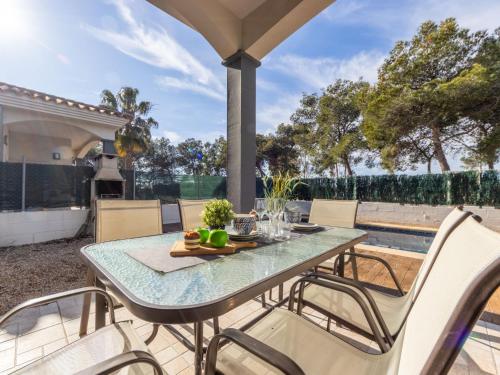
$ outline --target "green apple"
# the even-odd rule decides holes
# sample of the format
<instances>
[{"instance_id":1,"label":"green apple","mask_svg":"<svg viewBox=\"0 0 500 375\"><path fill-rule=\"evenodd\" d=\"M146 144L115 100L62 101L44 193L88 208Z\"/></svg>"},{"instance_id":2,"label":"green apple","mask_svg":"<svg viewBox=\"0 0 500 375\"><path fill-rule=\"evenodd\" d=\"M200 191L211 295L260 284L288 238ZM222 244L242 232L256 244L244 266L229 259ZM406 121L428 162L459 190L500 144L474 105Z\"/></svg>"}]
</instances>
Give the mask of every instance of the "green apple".
<instances>
[{"instance_id":1,"label":"green apple","mask_svg":"<svg viewBox=\"0 0 500 375\"><path fill-rule=\"evenodd\" d=\"M224 230L219 229L215 229L210 231L209 236L209 241L212 246L217 248L221 248L225 246L228 241L228 235L226 231Z\"/></svg>"},{"instance_id":2,"label":"green apple","mask_svg":"<svg viewBox=\"0 0 500 375\"><path fill-rule=\"evenodd\" d=\"M195 230L199 233L200 237L200 243L205 243L208 241L210 232L209 230L205 228L200 227Z\"/></svg>"}]
</instances>

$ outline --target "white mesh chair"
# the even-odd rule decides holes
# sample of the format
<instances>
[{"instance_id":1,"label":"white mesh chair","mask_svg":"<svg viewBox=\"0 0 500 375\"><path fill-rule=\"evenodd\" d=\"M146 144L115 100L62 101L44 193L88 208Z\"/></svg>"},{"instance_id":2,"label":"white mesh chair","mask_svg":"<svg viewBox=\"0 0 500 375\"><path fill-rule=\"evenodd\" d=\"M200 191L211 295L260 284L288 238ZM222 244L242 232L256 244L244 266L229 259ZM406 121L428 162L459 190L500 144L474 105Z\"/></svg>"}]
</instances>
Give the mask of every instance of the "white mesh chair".
<instances>
[{"instance_id":1,"label":"white mesh chair","mask_svg":"<svg viewBox=\"0 0 500 375\"><path fill-rule=\"evenodd\" d=\"M158 375L163 373L160 365L135 331L129 321L121 322L116 322L112 307L110 313L110 325L97 330L93 333L82 338L15 371L15 374L55 375L62 374L123 374L136 375L154 374ZM8 324L10 318L14 318L17 314L26 309L46 305L62 299L87 294L95 293L105 297L110 307L113 303L111 297L102 289L91 287L87 287L30 300L12 309L0 318L0 327L4 324Z\"/></svg>"},{"instance_id":2,"label":"white mesh chair","mask_svg":"<svg viewBox=\"0 0 500 375\"><path fill-rule=\"evenodd\" d=\"M464 339L474 326L489 298L500 284L500 235L482 226L472 217L468 217L447 238L426 279L393 346L381 354L371 354L361 351L309 321L289 311L277 308L245 332L235 329L227 329L212 339L208 347L205 375L213 375L216 369L225 374L275 374L279 373L294 374L391 375L444 374L448 372L463 345ZM310 277L309 282L329 288L329 282ZM360 306L364 306L368 319L374 320L370 315L368 306L360 299ZM219 349L220 339L228 340L228 344Z\"/></svg>"},{"instance_id":3,"label":"white mesh chair","mask_svg":"<svg viewBox=\"0 0 500 375\"><path fill-rule=\"evenodd\" d=\"M382 333L383 338L390 346L399 332L405 320L411 305L417 297L420 290L441 248L449 236L471 213L465 212L460 208L455 208L443 221L408 293L404 293L390 265L382 259L374 256L366 256L370 259L380 262L385 266L400 292L400 296L394 296L382 293L372 289L368 289L359 282L330 275L318 274L318 278L326 280L336 285L337 289L327 289L317 285L312 285L305 287L303 282L295 283L300 287L301 303L298 307L299 313L303 306L308 306L328 317L328 330L331 319L371 339L376 339L375 332L366 319L365 315L359 305L353 297L345 292L345 288L349 288L349 292L356 292L368 305L372 314L376 317L375 322L378 331Z\"/></svg>"},{"instance_id":4,"label":"white mesh chair","mask_svg":"<svg viewBox=\"0 0 500 375\"><path fill-rule=\"evenodd\" d=\"M203 227L204 225L201 218L201 212L203 211L205 204L211 200L189 200L179 199L178 201L181 223L183 230L192 230L198 227Z\"/></svg>"},{"instance_id":5,"label":"white mesh chair","mask_svg":"<svg viewBox=\"0 0 500 375\"><path fill-rule=\"evenodd\" d=\"M356 221L358 202L357 200L339 200L317 199L313 199L308 222L320 225L336 227L354 228ZM334 267L336 259L340 259L342 263L340 267L341 271L339 276L343 276L343 264L344 258L335 257L320 264L320 267L333 270L335 271ZM357 280L357 270L356 259L353 257L349 257L348 261L352 263L353 278ZM354 248L350 248L349 254L354 254Z\"/></svg>"}]
</instances>

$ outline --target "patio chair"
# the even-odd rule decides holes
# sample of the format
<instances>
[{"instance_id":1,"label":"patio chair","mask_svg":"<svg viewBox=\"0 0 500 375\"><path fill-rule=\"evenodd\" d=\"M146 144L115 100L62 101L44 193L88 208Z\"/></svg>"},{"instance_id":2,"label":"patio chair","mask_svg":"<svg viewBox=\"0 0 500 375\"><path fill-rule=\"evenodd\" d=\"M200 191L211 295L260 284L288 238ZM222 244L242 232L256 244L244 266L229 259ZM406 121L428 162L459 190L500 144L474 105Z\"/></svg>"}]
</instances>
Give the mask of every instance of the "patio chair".
<instances>
[{"instance_id":1,"label":"patio chair","mask_svg":"<svg viewBox=\"0 0 500 375\"><path fill-rule=\"evenodd\" d=\"M140 237L162 234L163 233L161 209L161 204L159 200L129 200L114 199L110 200L96 200L95 242L99 243L107 241Z\"/></svg>"},{"instance_id":2,"label":"patio chair","mask_svg":"<svg viewBox=\"0 0 500 375\"><path fill-rule=\"evenodd\" d=\"M358 200L339 200L317 199L313 199L309 217L309 222L321 225L337 227L351 228L355 227L358 205ZM344 261L344 257L335 257L320 264L319 267L334 271L335 260L340 259L341 264L336 268L340 270L340 276L343 276ZM353 277L356 281L358 277L357 270L356 258L349 257L346 263L351 263L353 272ZM354 248L349 249L349 254L354 254L355 252Z\"/></svg>"},{"instance_id":3,"label":"patio chair","mask_svg":"<svg viewBox=\"0 0 500 375\"><path fill-rule=\"evenodd\" d=\"M226 329L212 339L207 350L206 375L213 375L216 369L225 374L273 374L281 372L288 374L343 374L380 374L389 375L446 374L453 364L464 342L480 315L489 298L500 284L500 235L479 224L474 217L468 217L447 238L399 334L392 348L385 347L381 354L371 354L360 350L338 337L322 329L315 324L289 310L275 309L245 332L235 329ZM356 298L368 321L375 322L367 302L346 286L344 291ZM329 281L308 277L308 281L326 289L337 286ZM227 344L219 348L222 339Z\"/></svg>"},{"instance_id":4,"label":"patio chair","mask_svg":"<svg viewBox=\"0 0 500 375\"><path fill-rule=\"evenodd\" d=\"M442 247L450 235L471 213L464 211L460 208L455 208L444 220L441 225L408 293L404 292L391 266L383 259L375 256L356 253L352 256L364 258L379 262L387 269L399 292L399 296L389 295L372 289L368 289L360 282L331 275L320 273L313 274L319 279L326 280L338 286L339 290L322 288L313 284L305 288L305 283L301 281L294 284L294 290L298 285L301 296L301 302L297 307L299 314L303 306L307 306L319 312L327 317L327 330L330 330L331 319L370 339L376 338L373 330L356 301L350 295L345 293L343 289L348 288L356 293L369 304L373 314L376 318L377 329L381 332L386 342L392 345L404 322L411 306L417 297Z\"/></svg>"},{"instance_id":5,"label":"patio chair","mask_svg":"<svg viewBox=\"0 0 500 375\"><path fill-rule=\"evenodd\" d=\"M129 321L115 322L114 309L110 308L110 324L82 338L15 371L14 374L49 374L53 375L62 374L114 374L124 370L127 374L154 374L158 375L163 373L160 365L136 332ZM61 299L81 295L88 295L94 293L105 298L110 307L113 304L111 297L102 288L86 287L30 300L12 309L0 318L0 327L21 311L55 302Z\"/></svg>"},{"instance_id":6,"label":"patio chair","mask_svg":"<svg viewBox=\"0 0 500 375\"><path fill-rule=\"evenodd\" d=\"M207 203L211 200L192 200L178 199L178 203L181 222L182 228L184 230L192 230L198 227L203 227L204 225L200 216L206 203Z\"/></svg>"},{"instance_id":7,"label":"patio chair","mask_svg":"<svg viewBox=\"0 0 500 375\"><path fill-rule=\"evenodd\" d=\"M159 200L142 200L100 199L95 201L95 224L94 237L96 243L162 234L163 231L162 226L161 203ZM80 336L84 336L87 332L91 298L88 294L84 296L80 330ZM87 284L102 286L93 273L89 272L87 276ZM115 308L123 306L114 294L110 293L114 302ZM147 341L148 342L154 338L153 334Z\"/></svg>"}]
</instances>

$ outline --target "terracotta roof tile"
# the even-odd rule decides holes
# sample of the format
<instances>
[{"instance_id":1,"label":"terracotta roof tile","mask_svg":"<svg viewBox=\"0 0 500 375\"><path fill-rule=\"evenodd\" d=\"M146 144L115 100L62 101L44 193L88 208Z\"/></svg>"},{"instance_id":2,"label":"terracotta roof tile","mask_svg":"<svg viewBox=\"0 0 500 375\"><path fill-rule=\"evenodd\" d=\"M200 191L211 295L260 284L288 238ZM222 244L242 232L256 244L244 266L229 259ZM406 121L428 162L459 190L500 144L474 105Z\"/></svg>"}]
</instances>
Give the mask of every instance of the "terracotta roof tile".
<instances>
[{"instance_id":1,"label":"terracotta roof tile","mask_svg":"<svg viewBox=\"0 0 500 375\"><path fill-rule=\"evenodd\" d=\"M2 82L0 82L0 93L5 92L10 92L20 96L26 96L30 98L35 99L41 100L47 102L53 102L59 105L63 105L93 112L98 112L102 114L106 114L124 118L128 118L127 115L117 111L114 111L106 107L102 106L97 106L84 103L48 94L34 90L29 89L17 86Z\"/></svg>"}]
</instances>

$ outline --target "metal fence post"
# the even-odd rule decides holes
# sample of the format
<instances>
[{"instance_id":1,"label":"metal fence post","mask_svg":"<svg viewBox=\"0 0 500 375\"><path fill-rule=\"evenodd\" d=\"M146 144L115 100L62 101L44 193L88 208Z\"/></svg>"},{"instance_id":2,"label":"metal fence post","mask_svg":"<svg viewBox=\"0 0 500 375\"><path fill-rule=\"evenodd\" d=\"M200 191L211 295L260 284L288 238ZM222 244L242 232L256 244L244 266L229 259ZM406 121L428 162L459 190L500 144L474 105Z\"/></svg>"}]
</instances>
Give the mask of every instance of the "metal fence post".
<instances>
[{"instance_id":1,"label":"metal fence post","mask_svg":"<svg viewBox=\"0 0 500 375\"><path fill-rule=\"evenodd\" d=\"M137 199L136 198L136 170L134 165L133 170L133 184L132 182L133 190L133 200Z\"/></svg>"},{"instance_id":2,"label":"metal fence post","mask_svg":"<svg viewBox=\"0 0 500 375\"><path fill-rule=\"evenodd\" d=\"M26 161L25 156L23 156L22 161L22 186L21 195L21 210L24 211L25 211L26 205Z\"/></svg>"}]
</instances>

